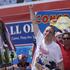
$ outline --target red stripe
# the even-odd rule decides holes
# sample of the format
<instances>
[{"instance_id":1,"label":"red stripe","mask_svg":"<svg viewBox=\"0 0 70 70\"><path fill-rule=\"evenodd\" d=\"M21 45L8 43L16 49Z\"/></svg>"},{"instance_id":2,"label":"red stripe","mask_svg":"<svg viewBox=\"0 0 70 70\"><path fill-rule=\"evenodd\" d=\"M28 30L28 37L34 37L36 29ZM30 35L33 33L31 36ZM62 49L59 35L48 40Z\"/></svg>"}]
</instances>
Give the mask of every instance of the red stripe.
<instances>
[{"instance_id":1,"label":"red stripe","mask_svg":"<svg viewBox=\"0 0 70 70\"><path fill-rule=\"evenodd\" d=\"M28 5L27 6L19 6L20 7L4 8L4 9L0 9L0 17L2 17L4 21L4 22L10 22L10 21L29 20L30 19L28 14L29 14L29 8ZM33 11L35 12L35 11L43 11L43 10L53 10L53 9L70 9L70 1L57 1L57 2L48 2L48 3L46 2L46 3L34 4L34 6L33 6ZM25 14L25 13L27 13ZM27 15L26 15L27 14Z\"/></svg>"},{"instance_id":2,"label":"red stripe","mask_svg":"<svg viewBox=\"0 0 70 70\"><path fill-rule=\"evenodd\" d=\"M18 15L8 16L2 17L3 21L7 23L8 22L15 22L22 21L26 21L30 20L30 14L20 14L22 15Z\"/></svg>"}]
</instances>

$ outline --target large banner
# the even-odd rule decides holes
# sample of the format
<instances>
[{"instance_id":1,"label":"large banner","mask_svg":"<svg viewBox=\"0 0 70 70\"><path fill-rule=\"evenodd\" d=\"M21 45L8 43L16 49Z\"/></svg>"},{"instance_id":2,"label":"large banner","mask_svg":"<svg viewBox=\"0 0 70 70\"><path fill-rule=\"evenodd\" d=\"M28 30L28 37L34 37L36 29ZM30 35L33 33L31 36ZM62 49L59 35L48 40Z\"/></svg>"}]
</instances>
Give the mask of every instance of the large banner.
<instances>
[{"instance_id":1,"label":"large banner","mask_svg":"<svg viewBox=\"0 0 70 70\"><path fill-rule=\"evenodd\" d=\"M68 16L66 17L70 18L70 10L54 10L56 11L53 10L51 11L44 11L38 12L36 18L37 16L36 20L42 33L43 33L46 27L50 25L51 22L51 20L57 19L57 21L59 17L62 16ZM55 30L58 31L59 30L58 27L55 27ZM52 26L53 24L54 23L51 24ZM62 24L64 24L63 22ZM60 25L61 25L61 24L60 23ZM59 26L59 25L58 24L58 26Z\"/></svg>"},{"instance_id":2,"label":"large banner","mask_svg":"<svg viewBox=\"0 0 70 70\"><path fill-rule=\"evenodd\" d=\"M15 45L28 44L32 43L34 38L33 28L32 23L28 21L29 22L25 22L19 21L21 22L14 22L7 24L7 26L11 36L11 38ZM51 20L56 19L57 19L61 16L68 16L66 17L70 18L70 10L60 10L58 11L45 11L37 12L36 16L36 20L42 33L43 33L46 27L50 25ZM59 30L58 27L55 27L55 30L58 31ZM52 24L53 26L53 23ZM60 23L60 25L61 25L61 24Z\"/></svg>"},{"instance_id":3,"label":"large banner","mask_svg":"<svg viewBox=\"0 0 70 70\"><path fill-rule=\"evenodd\" d=\"M32 43L33 41L34 36L33 38L34 34L33 36L33 28L31 22L13 22L8 24L7 23L7 27L10 33L11 37L11 39L15 45L28 44Z\"/></svg>"}]
</instances>

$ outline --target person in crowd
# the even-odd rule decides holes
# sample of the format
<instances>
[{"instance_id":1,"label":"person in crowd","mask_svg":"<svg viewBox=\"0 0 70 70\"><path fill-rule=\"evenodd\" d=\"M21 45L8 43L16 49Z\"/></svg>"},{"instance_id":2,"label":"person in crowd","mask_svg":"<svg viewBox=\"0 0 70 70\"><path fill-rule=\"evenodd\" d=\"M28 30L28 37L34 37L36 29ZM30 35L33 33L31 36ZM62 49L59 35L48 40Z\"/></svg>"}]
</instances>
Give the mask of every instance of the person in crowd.
<instances>
[{"instance_id":1,"label":"person in crowd","mask_svg":"<svg viewBox=\"0 0 70 70\"><path fill-rule=\"evenodd\" d=\"M19 62L17 65L20 69L21 70L26 70L29 65L29 64L30 63L26 62L27 57L26 56L22 54L23 55L20 55L18 56Z\"/></svg>"},{"instance_id":2,"label":"person in crowd","mask_svg":"<svg viewBox=\"0 0 70 70\"><path fill-rule=\"evenodd\" d=\"M62 32L59 32L59 31L55 33L55 40L59 45L59 41L61 44L63 42L62 39Z\"/></svg>"},{"instance_id":3,"label":"person in crowd","mask_svg":"<svg viewBox=\"0 0 70 70\"><path fill-rule=\"evenodd\" d=\"M68 33L64 33L62 36L63 40L63 44L62 51L64 62L64 69L66 70L70 70L70 59L69 61L70 57L70 32Z\"/></svg>"},{"instance_id":4,"label":"person in crowd","mask_svg":"<svg viewBox=\"0 0 70 70\"><path fill-rule=\"evenodd\" d=\"M58 43L60 46L62 53L64 66L64 70L70 70L70 59L69 61L70 57L70 32L64 32L66 33L62 33L62 43L58 41Z\"/></svg>"},{"instance_id":5,"label":"person in crowd","mask_svg":"<svg viewBox=\"0 0 70 70\"><path fill-rule=\"evenodd\" d=\"M12 43L10 35L6 26L2 19L0 19L0 32L1 42L3 42L2 44L8 46L9 50L16 50L14 44ZM4 41L2 41L2 40L3 40Z\"/></svg>"},{"instance_id":6,"label":"person in crowd","mask_svg":"<svg viewBox=\"0 0 70 70\"><path fill-rule=\"evenodd\" d=\"M54 70L52 69L57 70L57 69L60 70L64 70L63 64L63 60L61 50L59 46L53 39L55 34L55 30L54 30L53 26L48 26L45 30L43 34L41 32L39 28L38 29L38 24L36 23L35 16L32 10L32 6L29 6L31 19L33 24L34 32L36 39L36 46L37 46L35 51L32 63L32 70Z\"/></svg>"},{"instance_id":7,"label":"person in crowd","mask_svg":"<svg viewBox=\"0 0 70 70\"><path fill-rule=\"evenodd\" d=\"M5 64L5 62L4 61L9 61L7 60L8 57L7 56L9 56L9 53L7 53L7 52L10 52L6 50L9 50L12 51L12 52L15 51L15 46L13 44L11 40L11 39L7 28L6 28L5 24L2 19L0 19L0 67L2 64ZM5 56L7 57L5 60ZM8 49L5 49L8 48ZM4 56L4 55L6 55ZM6 52L6 53L5 52ZM6 53L7 53L7 54Z\"/></svg>"},{"instance_id":8,"label":"person in crowd","mask_svg":"<svg viewBox=\"0 0 70 70\"><path fill-rule=\"evenodd\" d=\"M62 31L61 34L60 34L56 36L57 38L56 37L57 40L56 41L60 46L62 53L64 66L64 70L70 70L70 59L69 61L70 57L70 20L69 16L60 16L57 20L56 24L53 26L55 26ZM59 39L59 37L60 37L60 38Z\"/></svg>"}]
</instances>

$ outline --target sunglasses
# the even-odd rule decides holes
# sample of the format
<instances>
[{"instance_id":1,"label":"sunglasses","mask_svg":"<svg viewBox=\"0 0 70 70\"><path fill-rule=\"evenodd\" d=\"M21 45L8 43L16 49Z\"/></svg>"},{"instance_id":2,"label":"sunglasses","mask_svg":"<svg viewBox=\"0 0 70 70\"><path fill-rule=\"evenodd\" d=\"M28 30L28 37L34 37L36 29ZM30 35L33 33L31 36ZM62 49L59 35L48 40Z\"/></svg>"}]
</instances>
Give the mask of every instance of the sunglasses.
<instances>
[{"instance_id":1,"label":"sunglasses","mask_svg":"<svg viewBox=\"0 0 70 70\"><path fill-rule=\"evenodd\" d=\"M70 40L70 33L65 33L62 35L62 39L65 40Z\"/></svg>"},{"instance_id":2,"label":"sunglasses","mask_svg":"<svg viewBox=\"0 0 70 70\"><path fill-rule=\"evenodd\" d=\"M70 38L63 38L63 40L70 40Z\"/></svg>"}]
</instances>

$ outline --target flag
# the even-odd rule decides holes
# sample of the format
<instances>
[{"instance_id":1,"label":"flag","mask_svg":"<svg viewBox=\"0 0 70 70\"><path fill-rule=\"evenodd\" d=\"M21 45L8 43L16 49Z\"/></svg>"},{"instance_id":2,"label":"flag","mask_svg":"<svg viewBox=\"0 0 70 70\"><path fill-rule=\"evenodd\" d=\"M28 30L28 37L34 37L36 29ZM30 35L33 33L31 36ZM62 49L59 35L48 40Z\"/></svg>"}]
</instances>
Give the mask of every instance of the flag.
<instances>
[{"instance_id":1,"label":"flag","mask_svg":"<svg viewBox=\"0 0 70 70\"><path fill-rule=\"evenodd\" d=\"M58 18L56 22L53 26L54 26L63 31L64 29L68 29L70 26L70 18L66 16L62 16Z\"/></svg>"}]
</instances>

